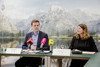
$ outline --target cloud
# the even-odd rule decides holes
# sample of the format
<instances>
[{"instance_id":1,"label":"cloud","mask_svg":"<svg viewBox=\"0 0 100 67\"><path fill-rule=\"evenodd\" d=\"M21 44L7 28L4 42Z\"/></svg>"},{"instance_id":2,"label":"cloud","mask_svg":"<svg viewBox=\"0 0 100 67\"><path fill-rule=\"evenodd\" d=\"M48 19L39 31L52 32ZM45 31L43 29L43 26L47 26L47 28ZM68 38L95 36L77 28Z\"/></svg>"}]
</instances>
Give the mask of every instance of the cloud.
<instances>
[{"instance_id":1,"label":"cloud","mask_svg":"<svg viewBox=\"0 0 100 67\"><path fill-rule=\"evenodd\" d=\"M90 9L90 11L93 10L91 11L100 13L100 3L99 5L100 1L100 0L41 0L43 1L39 0L6 0L5 3L5 14L10 17L13 18L18 18L23 19L21 18L26 18L31 15L36 13L40 10L48 11L52 5L57 5L63 7L67 9L76 9L80 8L83 9L81 8L85 9L83 8Z\"/></svg>"}]
</instances>

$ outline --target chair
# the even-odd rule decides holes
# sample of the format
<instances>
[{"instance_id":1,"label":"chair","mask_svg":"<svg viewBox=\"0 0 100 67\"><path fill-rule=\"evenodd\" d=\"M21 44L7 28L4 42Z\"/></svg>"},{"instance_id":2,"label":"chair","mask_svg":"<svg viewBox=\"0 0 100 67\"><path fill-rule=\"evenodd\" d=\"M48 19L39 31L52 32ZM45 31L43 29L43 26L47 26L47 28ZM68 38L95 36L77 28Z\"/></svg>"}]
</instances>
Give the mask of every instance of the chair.
<instances>
[{"instance_id":1,"label":"chair","mask_svg":"<svg viewBox=\"0 0 100 67\"><path fill-rule=\"evenodd\" d=\"M70 65L71 59L67 59L66 66L67 67L71 66Z\"/></svg>"},{"instance_id":2,"label":"chair","mask_svg":"<svg viewBox=\"0 0 100 67\"><path fill-rule=\"evenodd\" d=\"M41 65L41 67L44 67L44 58L42 58Z\"/></svg>"}]
</instances>

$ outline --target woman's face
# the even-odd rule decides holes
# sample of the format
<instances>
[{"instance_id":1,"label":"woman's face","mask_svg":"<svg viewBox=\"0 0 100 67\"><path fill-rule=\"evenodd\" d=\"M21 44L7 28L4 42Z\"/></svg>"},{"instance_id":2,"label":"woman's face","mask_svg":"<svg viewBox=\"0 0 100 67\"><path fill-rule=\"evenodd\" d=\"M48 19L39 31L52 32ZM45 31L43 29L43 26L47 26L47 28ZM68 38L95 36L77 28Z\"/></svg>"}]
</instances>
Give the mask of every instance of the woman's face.
<instances>
[{"instance_id":1,"label":"woman's face","mask_svg":"<svg viewBox=\"0 0 100 67\"><path fill-rule=\"evenodd\" d=\"M84 31L79 25L77 28L77 34L79 34L79 35L84 33Z\"/></svg>"}]
</instances>

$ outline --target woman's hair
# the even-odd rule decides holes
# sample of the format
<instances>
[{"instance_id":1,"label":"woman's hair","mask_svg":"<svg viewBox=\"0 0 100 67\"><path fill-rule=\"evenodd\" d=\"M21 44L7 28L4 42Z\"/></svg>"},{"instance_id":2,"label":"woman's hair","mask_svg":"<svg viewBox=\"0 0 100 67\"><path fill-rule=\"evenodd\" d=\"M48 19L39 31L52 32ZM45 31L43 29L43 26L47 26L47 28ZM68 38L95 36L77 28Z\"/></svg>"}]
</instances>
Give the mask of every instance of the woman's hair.
<instances>
[{"instance_id":1,"label":"woman's hair","mask_svg":"<svg viewBox=\"0 0 100 67\"><path fill-rule=\"evenodd\" d=\"M88 31L87 26L84 24L80 24L77 26L79 26L83 29L84 33L83 34L83 38L80 39L85 40L89 38L90 36L89 32ZM76 33L75 35L77 40L78 39L80 38L80 35Z\"/></svg>"}]
</instances>

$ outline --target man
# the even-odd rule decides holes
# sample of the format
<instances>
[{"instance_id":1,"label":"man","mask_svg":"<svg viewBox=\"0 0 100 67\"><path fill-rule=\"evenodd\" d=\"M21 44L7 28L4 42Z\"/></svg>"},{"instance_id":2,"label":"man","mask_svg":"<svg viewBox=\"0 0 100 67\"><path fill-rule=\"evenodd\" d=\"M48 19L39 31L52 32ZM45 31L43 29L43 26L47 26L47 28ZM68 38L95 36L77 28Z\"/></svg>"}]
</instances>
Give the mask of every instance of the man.
<instances>
[{"instance_id":1,"label":"man","mask_svg":"<svg viewBox=\"0 0 100 67\"><path fill-rule=\"evenodd\" d=\"M27 49L28 47L27 41L31 38L33 39L33 44L31 45L31 49L34 50L40 50L41 40L44 38L46 38L46 42L44 46L43 45L43 50L49 50L48 39L48 35L45 33L39 30L40 22L37 20L33 20L31 23L31 27L33 30L33 32L31 32L26 35L24 43L22 47L23 49ZM27 67L25 66L34 67L38 67L41 63L42 58L37 57L39 58L29 57L24 57L20 58L17 62L16 60L15 66L18 67Z\"/></svg>"}]
</instances>

